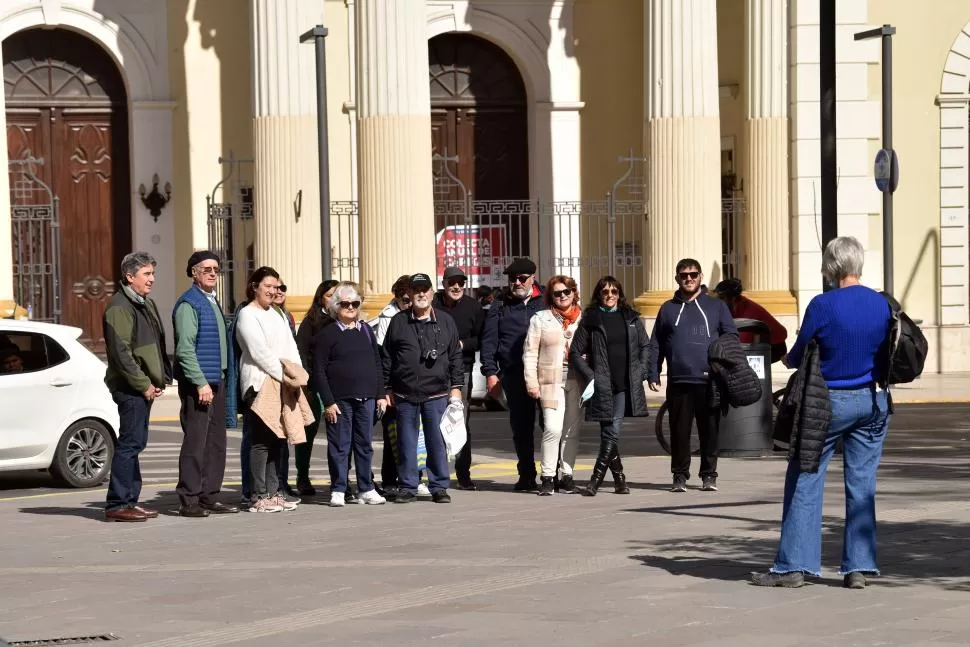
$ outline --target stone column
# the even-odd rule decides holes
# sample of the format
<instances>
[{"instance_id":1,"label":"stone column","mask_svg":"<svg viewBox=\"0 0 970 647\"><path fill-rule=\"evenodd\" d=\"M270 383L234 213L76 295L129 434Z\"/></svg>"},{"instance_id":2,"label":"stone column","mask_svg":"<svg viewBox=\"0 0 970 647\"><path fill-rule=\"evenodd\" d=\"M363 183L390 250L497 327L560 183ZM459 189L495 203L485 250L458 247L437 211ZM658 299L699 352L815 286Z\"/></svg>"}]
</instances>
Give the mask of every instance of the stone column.
<instances>
[{"instance_id":1,"label":"stone column","mask_svg":"<svg viewBox=\"0 0 970 647\"><path fill-rule=\"evenodd\" d=\"M645 30L645 148L647 159L647 224L643 248L646 268L646 292L635 300L642 315L652 317L676 288L674 277L677 259L690 257L700 261L707 283L721 279L722 258L720 203L720 138L716 14L716 0L644 0Z\"/></svg>"},{"instance_id":2,"label":"stone column","mask_svg":"<svg viewBox=\"0 0 970 647\"><path fill-rule=\"evenodd\" d=\"M0 133L3 139L0 145L0 318L8 317L14 314L15 305L13 289L12 226L11 217L7 140L5 114L5 100L4 93L0 90Z\"/></svg>"},{"instance_id":3,"label":"stone column","mask_svg":"<svg viewBox=\"0 0 970 647\"><path fill-rule=\"evenodd\" d=\"M776 315L797 315L796 303L790 289L790 252L788 180L787 40L788 20L788 0L745 0L744 12L745 16L744 83L745 105L743 174L746 212L742 222L742 249L741 276L747 294Z\"/></svg>"},{"instance_id":4,"label":"stone column","mask_svg":"<svg viewBox=\"0 0 970 647\"><path fill-rule=\"evenodd\" d=\"M274 267L288 287L288 307L299 321L305 312L320 281L329 277L320 277L320 207L319 203L315 68L314 47L299 42L300 35L323 21L323 3L318 0L250 0L253 95L253 125L255 244L255 263Z\"/></svg>"},{"instance_id":5,"label":"stone column","mask_svg":"<svg viewBox=\"0 0 970 647\"><path fill-rule=\"evenodd\" d=\"M435 276L436 262L433 213L428 43L426 33L426 10L423 2L375 0L357 0L356 7L358 146L358 173L361 279L367 298L365 309L368 314L379 311L389 299L392 284L400 274L420 272Z\"/></svg>"}]
</instances>

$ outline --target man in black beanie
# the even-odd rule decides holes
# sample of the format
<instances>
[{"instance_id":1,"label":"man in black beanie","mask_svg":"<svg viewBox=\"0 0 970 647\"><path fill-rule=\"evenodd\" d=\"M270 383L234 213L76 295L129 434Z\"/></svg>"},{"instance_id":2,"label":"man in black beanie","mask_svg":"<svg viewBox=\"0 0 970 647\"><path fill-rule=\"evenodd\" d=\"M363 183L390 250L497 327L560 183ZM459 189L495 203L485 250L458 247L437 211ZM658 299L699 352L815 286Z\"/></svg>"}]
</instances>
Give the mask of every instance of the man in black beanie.
<instances>
[{"instance_id":1,"label":"man in black beanie","mask_svg":"<svg viewBox=\"0 0 970 647\"><path fill-rule=\"evenodd\" d=\"M184 435L179 461L179 477L177 489L181 504L179 516L200 518L215 514L238 512L238 508L221 503L215 499L221 489L226 463L225 388L228 348L225 319L215 291L220 273L220 258L211 251L203 250L191 254L185 272L194 282L176 302L172 317L176 342L175 357L175 373L181 405L180 418Z\"/></svg>"}]
</instances>

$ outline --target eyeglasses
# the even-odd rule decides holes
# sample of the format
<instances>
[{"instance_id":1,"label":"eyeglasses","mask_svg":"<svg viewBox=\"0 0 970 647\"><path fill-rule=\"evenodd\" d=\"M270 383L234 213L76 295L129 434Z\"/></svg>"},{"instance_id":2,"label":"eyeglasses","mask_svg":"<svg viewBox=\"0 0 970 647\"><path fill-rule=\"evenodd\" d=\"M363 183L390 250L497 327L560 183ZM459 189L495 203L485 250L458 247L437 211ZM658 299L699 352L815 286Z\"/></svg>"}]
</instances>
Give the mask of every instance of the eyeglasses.
<instances>
[{"instance_id":1,"label":"eyeglasses","mask_svg":"<svg viewBox=\"0 0 970 647\"><path fill-rule=\"evenodd\" d=\"M679 279L683 281L689 280L696 280L700 275L700 271L691 271L689 272L682 272L678 274Z\"/></svg>"},{"instance_id":2,"label":"eyeglasses","mask_svg":"<svg viewBox=\"0 0 970 647\"><path fill-rule=\"evenodd\" d=\"M528 275L522 274L523 275L518 275L514 277L511 277L510 282L514 284L516 283L520 284L524 284L530 279L532 275Z\"/></svg>"},{"instance_id":3,"label":"eyeglasses","mask_svg":"<svg viewBox=\"0 0 970 647\"><path fill-rule=\"evenodd\" d=\"M278 286L278 290L283 293L286 293L287 291L287 286L284 284L280 284L282 285Z\"/></svg>"},{"instance_id":4,"label":"eyeglasses","mask_svg":"<svg viewBox=\"0 0 970 647\"><path fill-rule=\"evenodd\" d=\"M217 276L221 274L221 269L218 267L199 267L198 270L200 274L207 275L215 275Z\"/></svg>"},{"instance_id":5,"label":"eyeglasses","mask_svg":"<svg viewBox=\"0 0 970 647\"><path fill-rule=\"evenodd\" d=\"M466 284L466 278L458 278L456 279L451 279L447 282L447 286L450 287L457 285L463 288Z\"/></svg>"},{"instance_id":6,"label":"eyeglasses","mask_svg":"<svg viewBox=\"0 0 970 647\"><path fill-rule=\"evenodd\" d=\"M558 298L571 295L573 291L571 288L565 288L565 289L553 291L552 293L555 298Z\"/></svg>"},{"instance_id":7,"label":"eyeglasses","mask_svg":"<svg viewBox=\"0 0 970 647\"><path fill-rule=\"evenodd\" d=\"M604 287L601 291L601 296L619 295L619 290L614 287Z\"/></svg>"},{"instance_id":8,"label":"eyeglasses","mask_svg":"<svg viewBox=\"0 0 970 647\"><path fill-rule=\"evenodd\" d=\"M362 302L358 300L353 302L345 301L340 301L338 304L341 308L346 309L358 309Z\"/></svg>"}]
</instances>

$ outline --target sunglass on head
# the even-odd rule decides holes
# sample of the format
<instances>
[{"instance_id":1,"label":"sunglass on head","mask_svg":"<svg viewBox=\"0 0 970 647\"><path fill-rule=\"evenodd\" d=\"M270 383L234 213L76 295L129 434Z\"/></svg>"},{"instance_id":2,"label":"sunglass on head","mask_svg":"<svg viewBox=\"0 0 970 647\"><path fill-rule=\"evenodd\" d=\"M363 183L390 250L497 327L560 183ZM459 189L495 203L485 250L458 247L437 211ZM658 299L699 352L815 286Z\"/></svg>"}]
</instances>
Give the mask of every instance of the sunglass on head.
<instances>
[{"instance_id":1,"label":"sunglass on head","mask_svg":"<svg viewBox=\"0 0 970 647\"><path fill-rule=\"evenodd\" d=\"M287 291L287 287L285 284L281 284L278 288L279 291L283 293L286 293Z\"/></svg>"},{"instance_id":2,"label":"sunglass on head","mask_svg":"<svg viewBox=\"0 0 970 647\"><path fill-rule=\"evenodd\" d=\"M521 274L514 277L510 277L510 282L513 283L525 284L531 277L532 275Z\"/></svg>"},{"instance_id":3,"label":"sunglass on head","mask_svg":"<svg viewBox=\"0 0 970 647\"><path fill-rule=\"evenodd\" d=\"M601 291L601 295L607 296L610 295L619 295L619 290L614 287L604 287Z\"/></svg>"},{"instance_id":4,"label":"sunglass on head","mask_svg":"<svg viewBox=\"0 0 970 647\"><path fill-rule=\"evenodd\" d=\"M558 298L571 295L573 291L571 288L564 288L566 289L552 291L552 293L555 298Z\"/></svg>"},{"instance_id":5,"label":"sunglass on head","mask_svg":"<svg viewBox=\"0 0 970 647\"><path fill-rule=\"evenodd\" d=\"M454 279L449 279L446 284L450 287L456 285L463 287L466 285L466 278L458 278Z\"/></svg>"},{"instance_id":6,"label":"sunglass on head","mask_svg":"<svg viewBox=\"0 0 970 647\"><path fill-rule=\"evenodd\" d=\"M199 267L198 269L200 274L207 275L217 275L217 276L221 274L221 269L218 267Z\"/></svg>"},{"instance_id":7,"label":"sunglass on head","mask_svg":"<svg viewBox=\"0 0 970 647\"><path fill-rule=\"evenodd\" d=\"M342 308L345 309L358 309L362 301L356 300L351 302L349 301L341 301L337 304Z\"/></svg>"},{"instance_id":8,"label":"sunglass on head","mask_svg":"<svg viewBox=\"0 0 970 647\"><path fill-rule=\"evenodd\" d=\"M700 273L699 271L692 271L688 272L681 272L678 276L680 280L689 280L687 279L695 280L699 277Z\"/></svg>"}]
</instances>

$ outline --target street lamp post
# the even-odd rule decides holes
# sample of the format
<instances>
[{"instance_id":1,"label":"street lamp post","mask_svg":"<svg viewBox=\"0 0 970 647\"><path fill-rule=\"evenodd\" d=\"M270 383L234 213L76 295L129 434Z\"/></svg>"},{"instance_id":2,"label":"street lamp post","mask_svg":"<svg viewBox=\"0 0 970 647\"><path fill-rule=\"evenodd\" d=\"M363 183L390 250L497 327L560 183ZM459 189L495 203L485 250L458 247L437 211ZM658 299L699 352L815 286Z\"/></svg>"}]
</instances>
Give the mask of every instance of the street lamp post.
<instances>
[{"instance_id":1,"label":"street lamp post","mask_svg":"<svg viewBox=\"0 0 970 647\"><path fill-rule=\"evenodd\" d=\"M893 195L898 185L899 173L897 156L893 149L892 134L892 37L896 32L896 28L887 24L878 28L854 34L855 41L864 40L880 37L882 46L882 149L877 153L874 174L877 187L883 194L883 289L888 293L893 294Z\"/></svg>"},{"instance_id":2,"label":"street lamp post","mask_svg":"<svg viewBox=\"0 0 970 647\"><path fill-rule=\"evenodd\" d=\"M320 24L300 36L300 43L315 42L318 142L320 218L320 237L322 257L322 280L330 279L332 274L332 254L330 228L329 167L327 106L325 38L328 34L328 29Z\"/></svg>"}]
</instances>

